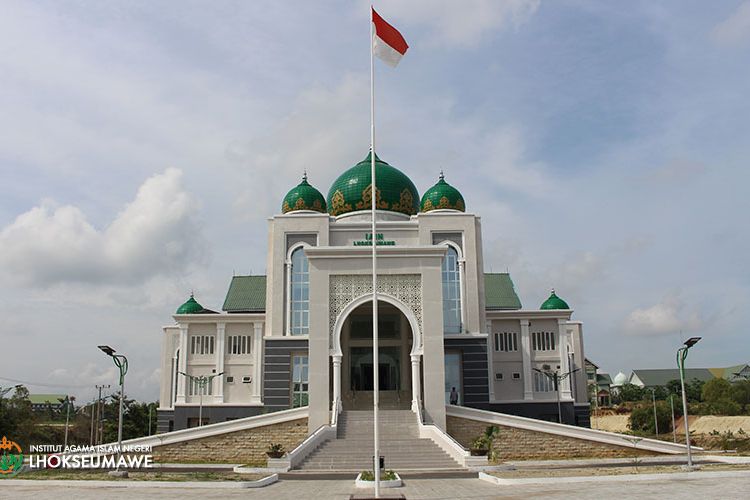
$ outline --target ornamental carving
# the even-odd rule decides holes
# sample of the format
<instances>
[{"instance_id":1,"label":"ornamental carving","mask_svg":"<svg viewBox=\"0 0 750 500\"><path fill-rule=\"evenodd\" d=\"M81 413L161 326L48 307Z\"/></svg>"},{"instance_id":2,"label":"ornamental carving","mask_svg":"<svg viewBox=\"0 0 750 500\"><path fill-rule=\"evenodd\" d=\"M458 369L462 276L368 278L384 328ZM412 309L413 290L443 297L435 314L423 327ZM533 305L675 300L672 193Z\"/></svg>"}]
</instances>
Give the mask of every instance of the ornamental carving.
<instances>
[{"instance_id":1,"label":"ornamental carving","mask_svg":"<svg viewBox=\"0 0 750 500\"><path fill-rule=\"evenodd\" d=\"M362 191L362 200L356 203L355 207L359 210L371 209L372 203L372 183ZM388 202L381 199L381 190L376 188L376 209L388 209L389 207Z\"/></svg>"},{"instance_id":2,"label":"ornamental carving","mask_svg":"<svg viewBox=\"0 0 750 500\"><path fill-rule=\"evenodd\" d=\"M334 349L335 336L334 327L337 319L346 306L358 298L372 294L372 277L368 275L330 275L329 315L329 348ZM404 274L402 275L378 275L378 292L394 297L408 307L416 317L419 330L424 332L423 325L421 278L420 274ZM422 348L422 336L417 332L412 332L414 340L420 343L419 348Z\"/></svg>"},{"instance_id":3,"label":"ornamental carving","mask_svg":"<svg viewBox=\"0 0 750 500\"><path fill-rule=\"evenodd\" d=\"M395 211L401 212L408 215L414 215L414 200L413 196L411 192L407 187L401 193L399 202L393 204L391 209Z\"/></svg>"},{"instance_id":4,"label":"ornamental carving","mask_svg":"<svg viewBox=\"0 0 750 500\"><path fill-rule=\"evenodd\" d=\"M334 216L351 211L352 209L351 205L345 202L345 199L343 194L340 190L336 190L332 196L331 201L330 214Z\"/></svg>"}]
</instances>

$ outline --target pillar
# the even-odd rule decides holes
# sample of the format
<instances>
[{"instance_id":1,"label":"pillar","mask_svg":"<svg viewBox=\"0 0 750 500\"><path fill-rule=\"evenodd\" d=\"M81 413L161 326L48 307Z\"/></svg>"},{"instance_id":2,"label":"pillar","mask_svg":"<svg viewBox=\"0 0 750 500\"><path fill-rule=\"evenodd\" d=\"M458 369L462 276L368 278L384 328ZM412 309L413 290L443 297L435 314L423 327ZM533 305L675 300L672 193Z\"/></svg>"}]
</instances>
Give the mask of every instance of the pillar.
<instances>
[{"instance_id":1,"label":"pillar","mask_svg":"<svg viewBox=\"0 0 750 500\"><path fill-rule=\"evenodd\" d=\"M332 407L332 411L340 411L342 407L341 396L341 371L342 355L332 355L333 371L333 396Z\"/></svg>"},{"instance_id":2,"label":"pillar","mask_svg":"<svg viewBox=\"0 0 750 500\"><path fill-rule=\"evenodd\" d=\"M417 354L411 354L411 378L412 400L412 411L416 411L420 404L421 385L420 382L420 356Z\"/></svg>"},{"instance_id":3,"label":"pillar","mask_svg":"<svg viewBox=\"0 0 750 500\"><path fill-rule=\"evenodd\" d=\"M225 346L225 335L226 327L225 323L217 322L216 327L216 346L215 357L216 373L223 373L225 368L224 366ZM214 378L213 382L214 386L214 403L224 403L224 375L221 375Z\"/></svg>"},{"instance_id":4,"label":"pillar","mask_svg":"<svg viewBox=\"0 0 750 500\"><path fill-rule=\"evenodd\" d=\"M558 345L560 360L560 372L562 375L570 373L569 359L567 350L568 342L567 321L564 319L558 319L559 347ZM560 385L561 399L572 399L571 382L572 373L563 379Z\"/></svg>"},{"instance_id":5,"label":"pillar","mask_svg":"<svg viewBox=\"0 0 750 500\"><path fill-rule=\"evenodd\" d=\"M188 351L187 347L188 343L187 339L188 335L188 325L184 324L180 324L179 327L180 332L179 343L179 353L178 372L186 373ZM186 404L186 377L179 373L177 375L178 379L177 390L176 403L181 404Z\"/></svg>"},{"instance_id":6,"label":"pillar","mask_svg":"<svg viewBox=\"0 0 750 500\"><path fill-rule=\"evenodd\" d=\"M524 400L533 400L532 372L531 357L531 342L529 329L530 323L527 319L520 320L521 332L521 345L522 349L523 371L524 395Z\"/></svg>"},{"instance_id":7,"label":"pillar","mask_svg":"<svg viewBox=\"0 0 750 500\"><path fill-rule=\"evenodd\" d=\"M253 340L253 377L251 391L252 403L261 403L262 379L263 342L262 340L263 334L263 322L253 322L254 329Z\"/></svg>"}]
</instances>

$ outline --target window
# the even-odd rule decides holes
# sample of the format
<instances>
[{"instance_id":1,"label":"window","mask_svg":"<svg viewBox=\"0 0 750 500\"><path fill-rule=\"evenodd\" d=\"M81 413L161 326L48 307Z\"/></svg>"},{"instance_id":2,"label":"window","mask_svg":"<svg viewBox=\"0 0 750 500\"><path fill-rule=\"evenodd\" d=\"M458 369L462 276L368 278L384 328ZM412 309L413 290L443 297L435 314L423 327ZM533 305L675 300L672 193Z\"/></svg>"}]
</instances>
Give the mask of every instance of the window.
<instances>
[{"instance_id":1,"label":"window","mask_svg":"<svg viewBox=\"0 0 750 500\"><path fill-rule=\"evenodd\" d=\"M214 353L214 336L210 335L192 335L190 339L190 353L193 355L209 355Z\"/></svg>"},{"instance_id":2,"label":"window","mask_svg":"<svg viewBox=\"0 0 750 500\"><path fill-rule=\"evenodd\" d=\"M534 392L553 392L555 389L553 380L549 377L543 373L535 372L534 375Z\"/></svg>"},{"instance_id":3,"label":"window","mask_svg":"<svg viewBox=\"0 0 750 500\"><path fill-rule=\"evenodd\" d=\"M188 395L192 396L196 396L201 394L201 381L193 377L188 377ZM202 390L202 395L211 395L212 391L213 379L206 381L204 379Z\"/></svg>"},{"instance_id":4,"label":"window","mask_svg":"<svg viewBox=\"0 0 750 500\"><path fill-rule=\"evenodd\" d=\"M308 405L308 355L292 355L292 408L299 407Z\"/></svg>"},{"instance_id":5,"label":"window","mask_svg":"<svg viewBox=\"0 0 750 500\"><path fill-rule=\"evenodd\" d=\"M309 326L309 267L307 258L305 257L303 247L299 247L292 253L291 264L291 283L290 300L291 316L290 335L303 335L308 334Z\"/></svg>"},{"instance_id":6,"label":"window","mask_svg":"<svg viewBox=\"0 0 750 500\"><path fill-rule=\"evenodd\" d=\"M495 379L498 380L503 380L503 373L496 373L495 375Z\"/></svg>"},{"instance_id":7,"label":"window","mask_svg":"<svg viewBox=\"0 0 750 500\"><path fill-rule=\"evenodd\" d=\"M494 343L495 351L508 352L513 352L518 350L517 337L517 332L503 332L501 333L494 333Z\"/></svg>"},{"instance_id":8,"label":"window","mask_svg":"<svg viewBox=\"0 0 750 500\"><path fill-rule=\"evenodd\" d=\"M226 378L226 382L229 384L233 384L234 382L234 377L232 376L227 376Z\"/></svg>"},{"instance_id":9,"label":"window","mask_svg":"<svg viewBox=\"0 0 750 500\"><path fill-rule=\"evenodd\" d=\"M533 351L551 351L555 350L555 336L554 332L532 332Z\"/></svg>"},{"instance_id":10,"label":"window","mask_svg":"<svg viewBox=\"0 0 750 500\"><path fill-rule=\"evenodd\" d=\"M227 337L227 354L242 355L249 354L251 353L252 337L249 335L231 335Z\"/></svg>"},{"instance_id":11,"label":"window","mask_svg":"<svg viewBox=\"0 0 750 500\"><path fill-rule=\"evenodd\" d=\"M521 375L520 372L513 372L512 375L512 379L515 380L519 380L521 379Z\"/></svg>"},{"instance_id":12,"label":"window","mask_svg":"<svg viewBox=\"0 0 750 500\"><path fill-rule=\"evenodd\" d=\"M461 333L461 308L460 285L460 276L458 258L458 252L451 246L449 246L442 265L443 318L445 333Z\"/></svg>"}]
</instances>

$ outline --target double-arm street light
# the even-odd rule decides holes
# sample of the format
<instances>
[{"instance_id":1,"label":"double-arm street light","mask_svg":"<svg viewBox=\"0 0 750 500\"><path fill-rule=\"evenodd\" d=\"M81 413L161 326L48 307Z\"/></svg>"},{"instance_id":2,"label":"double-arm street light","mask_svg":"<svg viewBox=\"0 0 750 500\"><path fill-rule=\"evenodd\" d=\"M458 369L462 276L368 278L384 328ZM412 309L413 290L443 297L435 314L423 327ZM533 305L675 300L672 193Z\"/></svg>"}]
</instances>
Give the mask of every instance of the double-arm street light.
<instances>
[{"instance_id":1,"label":"double-arm street light","mask_svg":"<svg viewBox=\"0 0 750 500\"><path fill-rule=\"evenodd\" d=\"M205 389L213 380L216 377L223 375L224 372L213 374L208 376L202 375L198 376L190 375L184 372L180 371L178 373L185 376L189 380L191 381L194 387L198 386L199 398L199 414L198 427L202 426L202 406L203 396Z\"/></svg>"},{"instance_id":2,"label":"double-arm street light","mask_svg":"<svg viewBox=\"0 0 750 500\"><path fill-rule=\"evenodd\" d=\"M103 352L112 358L114 363L119 371L120 396L119 409L118 432L118 463L116 471L119 473L119 464L122 453L122 428L123 420L124 398L124 381L128 368L128 359L123 355L119 354L115 354L116 352L113 348L107 345L101 345L97 347Z\"/></svg>"},{"instance_id":3,"label":"double-arm street light","mask_svg":"<svg viewBox=\"0 0 750 500\"><path fill-rule=\"evenodd\" d=\"M700 337L692 337L684 342L684 346L678 349L677 354L677 362L680 375L681 388L682 392L683 412L684 423L686 439L687 455L687 466L689 469L693 467L692 460L691 449L688 418L687 399L685 388L684 366L688 353L689 349L702 339Z\"/></svg>"},{"instance_id":4,"label":"double-arm street light","mask_svg":"<svg viewBox=\"0 0 750 500\"><path fill-rule=\"evenodd\" d=\"M562 374L557 371L551 371L548 365L544 365L545 370L541 370L533 367L533 370L545 376L554 383L554 389L556 393L558 410L558 423L562 423L561 412L561 405L559 383L569 377L574 373L580 370L580 368L576 368L573 370Z\"/></svg>"}]
</instances>

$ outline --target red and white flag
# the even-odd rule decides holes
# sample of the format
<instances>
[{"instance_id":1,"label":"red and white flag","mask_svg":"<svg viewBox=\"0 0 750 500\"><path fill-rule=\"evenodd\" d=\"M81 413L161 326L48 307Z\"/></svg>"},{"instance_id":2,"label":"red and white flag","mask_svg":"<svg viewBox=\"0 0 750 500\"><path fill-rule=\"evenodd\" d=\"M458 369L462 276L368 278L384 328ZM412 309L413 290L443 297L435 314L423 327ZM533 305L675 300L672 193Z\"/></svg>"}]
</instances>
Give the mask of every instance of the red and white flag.
<instances>
[{"instance_id":1,"label":"red and white flag","mask_svg":"<svg viewBox=\"0 0 750 500\"><path fill-rule=\"evenodd\" d=\"M373 53L382 60L391 66L395 68L408 49L408 45L399 31L385 21L373 8L372 11L372 21L374 28L372 46Z\"/></svg>"}]
</instances>

